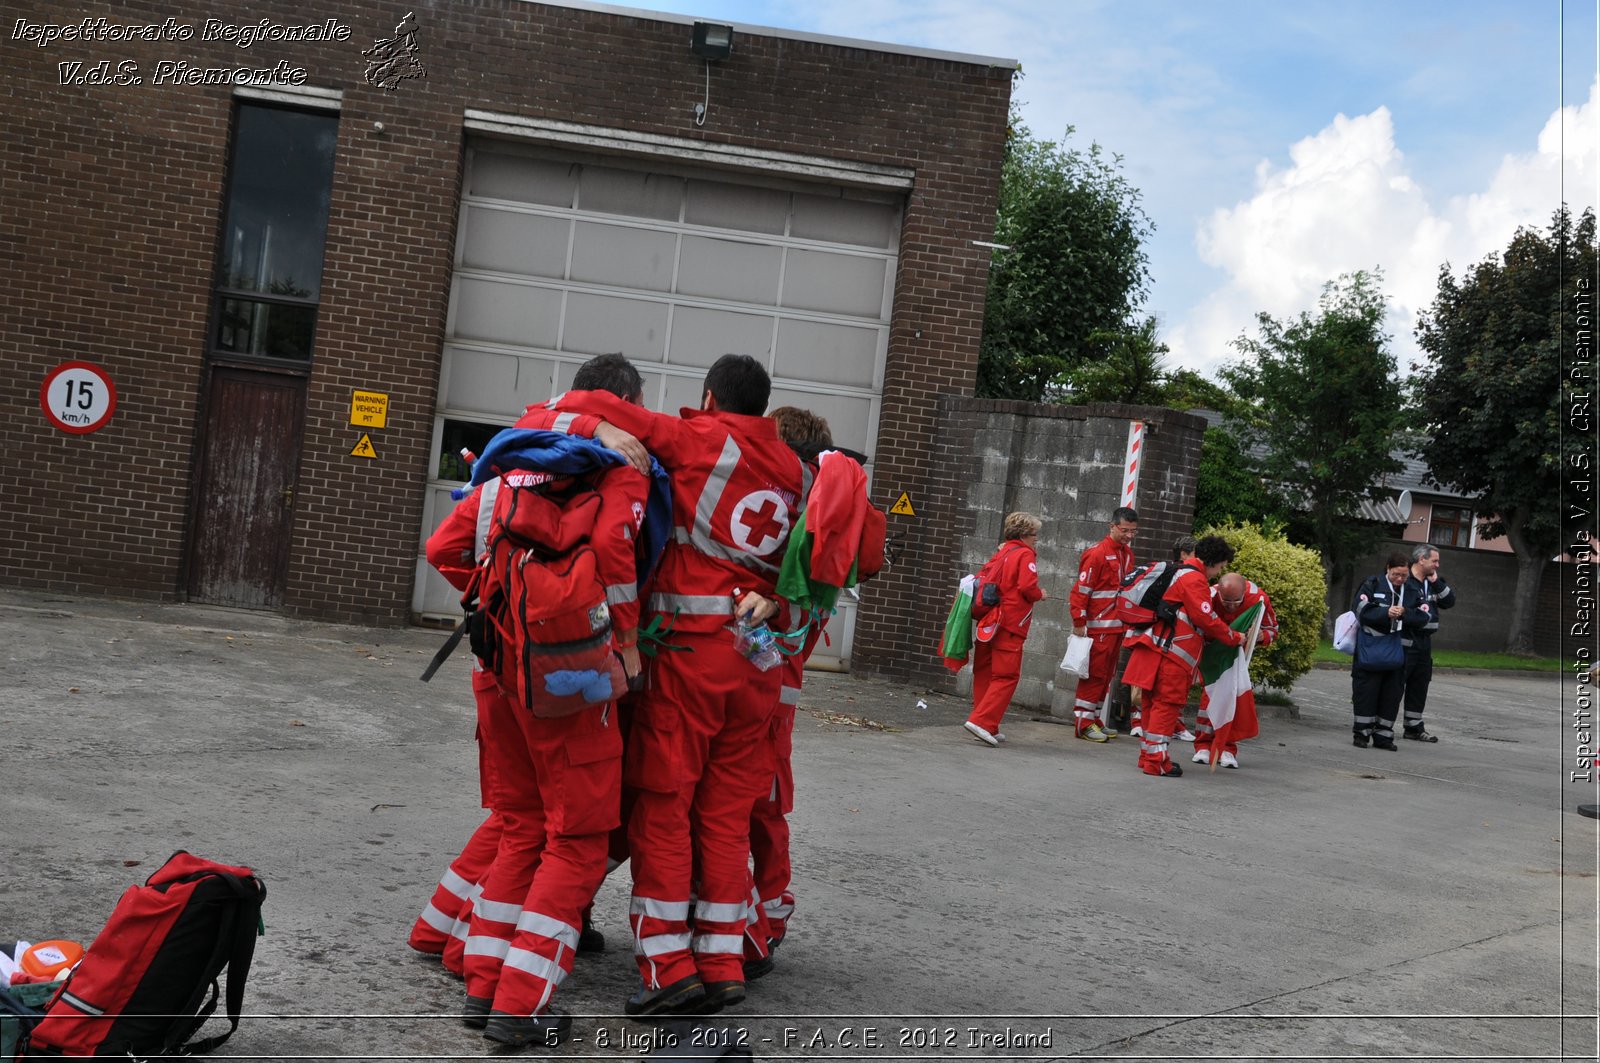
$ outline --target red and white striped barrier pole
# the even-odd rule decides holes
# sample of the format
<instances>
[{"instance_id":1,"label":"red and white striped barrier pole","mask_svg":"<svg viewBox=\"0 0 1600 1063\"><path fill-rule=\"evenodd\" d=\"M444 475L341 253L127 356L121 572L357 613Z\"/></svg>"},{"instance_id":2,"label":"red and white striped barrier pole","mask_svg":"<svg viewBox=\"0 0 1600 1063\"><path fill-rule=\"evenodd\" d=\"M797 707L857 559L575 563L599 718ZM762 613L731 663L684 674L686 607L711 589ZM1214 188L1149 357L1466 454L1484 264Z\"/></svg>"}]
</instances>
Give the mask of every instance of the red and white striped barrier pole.
<instances>
[{"instance_id":1,"label":"red and white striped barrier pole","mask_svg":"<svg viewBox=\"0 0 1600 1063\"><path fill-rule=\"evenodd\" d=\"M1119 503L1120 507L1133 507L1136 500L1140 466L1142 462L1142 445L1145 428L1144 422L1130 421L1122 489Z\"/></svg>"}]
</instances>

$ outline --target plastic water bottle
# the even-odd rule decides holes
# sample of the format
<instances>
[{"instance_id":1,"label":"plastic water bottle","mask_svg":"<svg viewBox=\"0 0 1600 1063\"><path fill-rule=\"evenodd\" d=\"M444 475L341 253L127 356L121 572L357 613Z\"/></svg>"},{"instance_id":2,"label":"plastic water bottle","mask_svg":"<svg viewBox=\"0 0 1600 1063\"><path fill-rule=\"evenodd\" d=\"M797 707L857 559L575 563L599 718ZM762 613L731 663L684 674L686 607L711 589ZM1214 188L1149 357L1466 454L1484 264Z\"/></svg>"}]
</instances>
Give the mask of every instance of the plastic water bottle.
<instances>
[{"instance_id":1,"label":"plastic water bottle","mask_svg":"<svg viewBox=\"0 0 1600 1063\"><path fill-rule=\"evenodd\" d=\"M778 665L782 659L782 654L777 645L775 636L765 623L754 624L746 617L737 617L733 628L735 639L735 648L759 670L765 672ZM735 604L741 595L737 588L734 593Z\"/></svg>"}]
</instances>

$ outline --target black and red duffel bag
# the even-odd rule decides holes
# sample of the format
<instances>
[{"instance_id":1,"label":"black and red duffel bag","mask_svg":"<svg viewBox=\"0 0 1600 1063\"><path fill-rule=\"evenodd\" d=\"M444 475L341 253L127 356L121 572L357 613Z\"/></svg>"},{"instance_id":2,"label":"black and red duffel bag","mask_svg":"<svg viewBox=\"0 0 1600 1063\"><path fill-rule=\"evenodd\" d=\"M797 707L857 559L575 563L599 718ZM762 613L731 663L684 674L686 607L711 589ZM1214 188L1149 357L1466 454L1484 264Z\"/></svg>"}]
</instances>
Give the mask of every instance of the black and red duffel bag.
<instances>
[{"instance_id":1,"label":"black and red duffel bag","mask_svg":"<svg viewBox=\"0 0 1600 1063\"><path fill-rule=\"evenodd\" d=\"M250 868L222 865L179 850L141 886L130 887L120 899L111 916L31 1034L26 1057L109 1055L151 1056L205 1053L225 1042L238 1025L245 984L261 924L260 911L266 887ZM218 1005L218 977L227 968L225 1005L230 1028L214 1037L191 1040Z\"/></svg>"}]
</instances>

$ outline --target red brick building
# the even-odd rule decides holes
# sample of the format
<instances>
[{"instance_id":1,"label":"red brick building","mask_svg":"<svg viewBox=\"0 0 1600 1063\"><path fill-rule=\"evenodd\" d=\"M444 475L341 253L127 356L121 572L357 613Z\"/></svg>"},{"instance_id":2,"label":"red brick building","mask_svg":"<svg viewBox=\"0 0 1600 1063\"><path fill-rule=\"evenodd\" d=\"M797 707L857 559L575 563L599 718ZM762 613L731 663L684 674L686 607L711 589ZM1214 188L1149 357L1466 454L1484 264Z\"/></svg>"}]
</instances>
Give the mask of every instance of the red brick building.
<instances>
[{"instance_id":1,"label":"red brick building","mask_svg":"<svg viewBox=\"0 0 1600 1063\"><path fill-rule=\"evenodd\" d=\"M937 396L972 393L989 252L972 241L990 239L1014 63L734 25L729 55L710 59L691 50L691 19L595 5L485 0L408 9L361 3L23 3L8 10L0 133L7 154L0 244L6 360L0 489L8 499L0 582L15 587L238 605L336 621L397 624L454 604L420 562L420 546L461 474L455 455L556 391L590 354L622 349L642 368L656 409L696 403L705 366L727 350L763 358L775 378L774 402L808 406L830 418L840 443L871 453L875 502L925 499ZM913 534L905 559L874 588L856 642L865 654L894 658L896 617L909 609L923 549ZM97 367L53 376L68 361Z\"/></svg>"}]
</instances>

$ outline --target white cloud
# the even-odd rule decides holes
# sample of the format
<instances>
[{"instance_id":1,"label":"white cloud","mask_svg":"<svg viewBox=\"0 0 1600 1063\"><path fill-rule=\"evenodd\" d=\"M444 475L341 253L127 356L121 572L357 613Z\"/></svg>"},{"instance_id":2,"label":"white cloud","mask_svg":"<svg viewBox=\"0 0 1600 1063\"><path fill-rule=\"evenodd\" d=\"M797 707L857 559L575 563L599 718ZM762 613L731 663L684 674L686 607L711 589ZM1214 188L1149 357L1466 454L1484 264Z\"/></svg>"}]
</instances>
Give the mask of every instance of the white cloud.
<instances>
[{"instance_id":1,"label":"white cloud","mask_svg":"<svg viewBox=\"0 0 1600 1063\"><path fill-rule=\"evenodd\" d=\"M1503 249L1518 226L1543 227L1564 197L1575 212L1596 204L1600 170L1600 82L1597 78L1586 103L1556 110L1528 152L1505 155L1483 191L1435 202L1411 174L1405 156L1397 147L1392 117L1385 106L1352 119L1339 114L1328 127L1290 147L1290 165L1280 169L1263 160L1257 168L1255 195L1231 208L1216 210L1196 228L1196 248L1203 261L1226 274L1226 281L1198 301L1168 335L1174 362L1208 372L1235 356L1228 344L1243 332L1253 333L1256 312L1282 317L1313 309L1323 284L1342 273L1381 266L1392 309L1387 323L1403 368L1419 357L1413 337L1416 314L1432 303L1440 266L1448 261L1457 274L1491 252Z\"/></svg>"}]
</instances>

